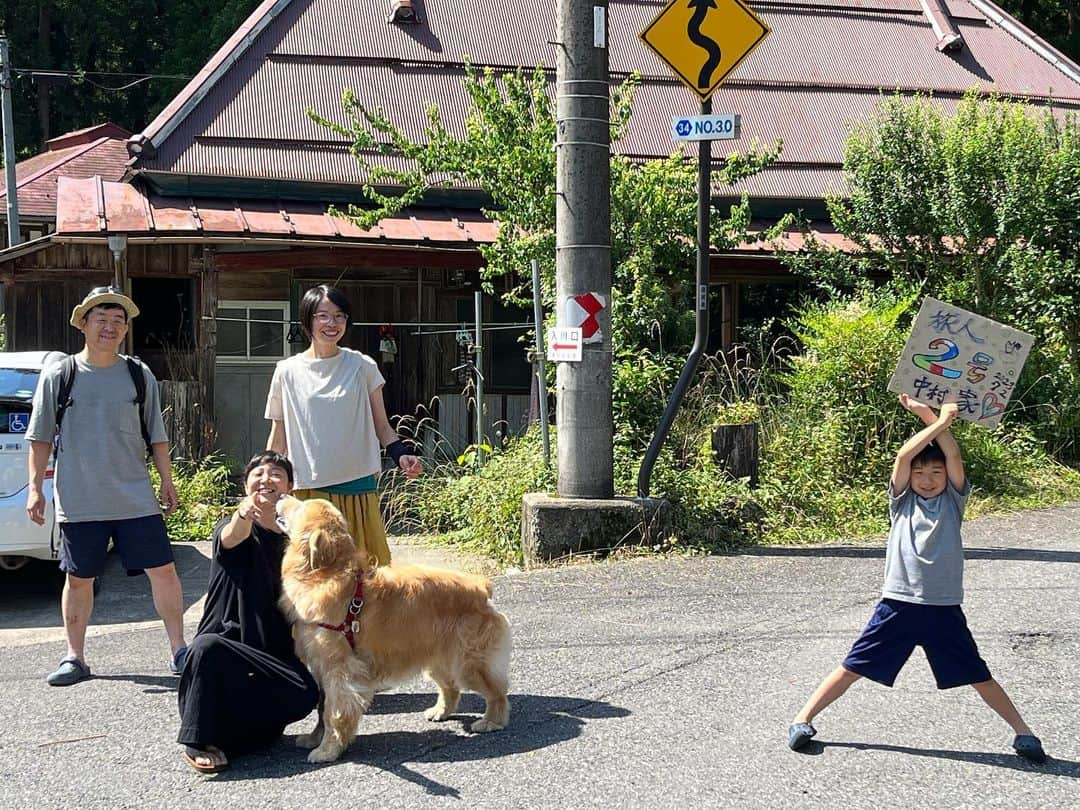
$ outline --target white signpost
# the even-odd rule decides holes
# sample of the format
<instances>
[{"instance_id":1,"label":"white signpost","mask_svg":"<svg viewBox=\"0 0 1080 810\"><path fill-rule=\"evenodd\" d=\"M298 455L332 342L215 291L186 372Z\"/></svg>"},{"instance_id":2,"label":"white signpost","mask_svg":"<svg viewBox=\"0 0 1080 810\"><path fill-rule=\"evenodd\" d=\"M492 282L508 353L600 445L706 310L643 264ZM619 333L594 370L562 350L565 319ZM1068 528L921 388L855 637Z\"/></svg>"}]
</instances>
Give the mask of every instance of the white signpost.
<instances>
[{"instance_id":1,"label":"white signpost","mask_svg":"<svg viewBox=\"0 0 1080 810\"><path fill-rule=\"evenodd\" d=\"M582 362L582 332L581 328L556 327L548 331L548 348L547 359L554 362Z\"/></svg>"},{"instance_id":2,"label":"white signpost","mask_svg":"<svg viewBox=\"0 0 1080 810\"><path fill-rule=\"evenodd\" d=\"M674 116L672 122L672 135L675 140L682 141L721 140L733 139L737 138L740 120L738 114L720 114L716 115L688 115Z\"/></svg>"}]
</instances>

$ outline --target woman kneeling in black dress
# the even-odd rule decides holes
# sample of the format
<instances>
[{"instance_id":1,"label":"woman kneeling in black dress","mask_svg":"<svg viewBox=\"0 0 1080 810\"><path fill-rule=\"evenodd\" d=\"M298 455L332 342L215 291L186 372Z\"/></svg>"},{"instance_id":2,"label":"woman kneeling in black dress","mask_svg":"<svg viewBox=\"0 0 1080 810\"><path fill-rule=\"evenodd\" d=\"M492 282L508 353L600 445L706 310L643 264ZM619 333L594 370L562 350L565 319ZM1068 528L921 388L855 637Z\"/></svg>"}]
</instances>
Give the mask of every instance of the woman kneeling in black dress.
<instances>
[{"instance_id":1,"label":"woman kneeling in black dress","mask_svg":"<svg viewBox=\"0 0 1080 810\"><path fill-rule=\"evenodd\" d=\"M276 523L275 504L292 489L293 467L286 457L269 450L253 457L244 470L246 496L232 516L221 521L214 531L209 584L203 617L189 649L179 687L180 730L178 736L186 761L199 772L212 773L226 768L231 757L272 745L280 738L286 726L307 716L318 704L318 686L295 654L290 628L277 606L281 588L281 563L287 539Z\"/></svg>"}]
</instances>

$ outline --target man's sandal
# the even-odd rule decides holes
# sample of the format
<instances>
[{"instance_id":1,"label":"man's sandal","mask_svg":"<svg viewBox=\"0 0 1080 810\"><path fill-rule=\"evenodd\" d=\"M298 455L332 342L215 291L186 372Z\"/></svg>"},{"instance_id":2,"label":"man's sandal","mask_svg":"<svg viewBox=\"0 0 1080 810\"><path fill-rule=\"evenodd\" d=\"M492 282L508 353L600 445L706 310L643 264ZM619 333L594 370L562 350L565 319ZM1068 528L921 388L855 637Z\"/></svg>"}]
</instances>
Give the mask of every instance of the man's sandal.
<instances>
[{"instance_id":1,"label":"man's sandal","mask_svg":"<svg viewBox=\"0 0 1080 810\"><path fill-rule=\"evenodd\" d=\"M51 686L68 686L90 678L91 674L90 668L78 658L73 656L68 656L62 660L57 669L46 677L46 682Z\"/></svg>"},{"instance_id":2,"label":"man's sandal","mask_svg":"<svg viewBox=\"0 0 1080 810\"><path fill-rule=\"evenodd\" d=\"M227 768L229 763L223 752L215 746L208 746L204 749L191 746L185 746L183 754L185 761L195 770L200 773L209 774L217 773Z\"/></svg>"}]
</instances>

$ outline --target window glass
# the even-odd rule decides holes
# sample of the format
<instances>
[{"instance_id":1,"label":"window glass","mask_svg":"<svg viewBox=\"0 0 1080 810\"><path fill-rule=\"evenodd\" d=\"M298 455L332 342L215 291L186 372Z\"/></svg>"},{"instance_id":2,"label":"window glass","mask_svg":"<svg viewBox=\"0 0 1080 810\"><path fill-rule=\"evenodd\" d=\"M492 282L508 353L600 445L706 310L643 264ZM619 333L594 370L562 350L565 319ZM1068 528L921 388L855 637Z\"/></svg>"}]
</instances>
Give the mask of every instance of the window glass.
<instances>
[{"instance_id":1,"label":"window glass","mask_svg":"<svg viewBox=\"0 0 1080 810\"><path fill-rule=\"evenodd\" d=\"M217 312L218 317L217 328L217 355L225 357L247 357L247 327L246 322L247 310L240 308L219 308Z\"/></svg>"},{"instance_id":2,"label":"window glass","mask_svg":"<svg viewBox=\"0 0 1080 810\"><path fill-rule=\"evenodd\" d=\"M248 310L250 322L249 328L250 340L250 357L282 357L285 350L284 345L284 332L283 328L284 314L280 308L274 309L257 309L253 308Z\"/></svg>"},{"instance_id":3,"label":"window glass","mask_svg":"<svg viewBox=\"0 0 1080 810\"><path fill-rule=\"evenodd\" d=\"M0 397L16 399L28 401L32 399L37 383L39 374L36 370L0 369Z\"/></svg>"},{"instance_id":4,"label":"window glass","mask_svg":"<svg viewBox=\"0 0 1080 810\"><path fill-rule=\"evenodd\" d=\"M526 329L496 329L487 333L487 339L491 348L491 390L509 393L527 393L530 389L532 369L526 358L527 345L519 340ZM494 301L492 310L494 324L524 323L532 321L531 314L525 310L506 306L499 301Z\"/></svg>"}]
</instances>

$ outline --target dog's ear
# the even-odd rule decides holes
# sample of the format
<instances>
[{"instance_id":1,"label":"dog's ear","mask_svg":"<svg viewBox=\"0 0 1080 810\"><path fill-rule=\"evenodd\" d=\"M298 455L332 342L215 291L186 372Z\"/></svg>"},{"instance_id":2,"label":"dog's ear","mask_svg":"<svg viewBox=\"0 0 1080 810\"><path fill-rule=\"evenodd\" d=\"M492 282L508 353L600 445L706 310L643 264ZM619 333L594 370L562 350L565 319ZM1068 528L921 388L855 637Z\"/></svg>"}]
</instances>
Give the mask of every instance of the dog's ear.
<instances>
[{"instance_id":1,"label":"dog's ear","mask_svg":"<svg viewBox=\"0 0 1080 810\"><path fill-rule=\"evenodd\" d=\"M313 529L307 538L309 557L309 566L313 571L329 565L333 561L335 554L332 539L328 533L321 529Z\"/></svg>"}]
</instances>

